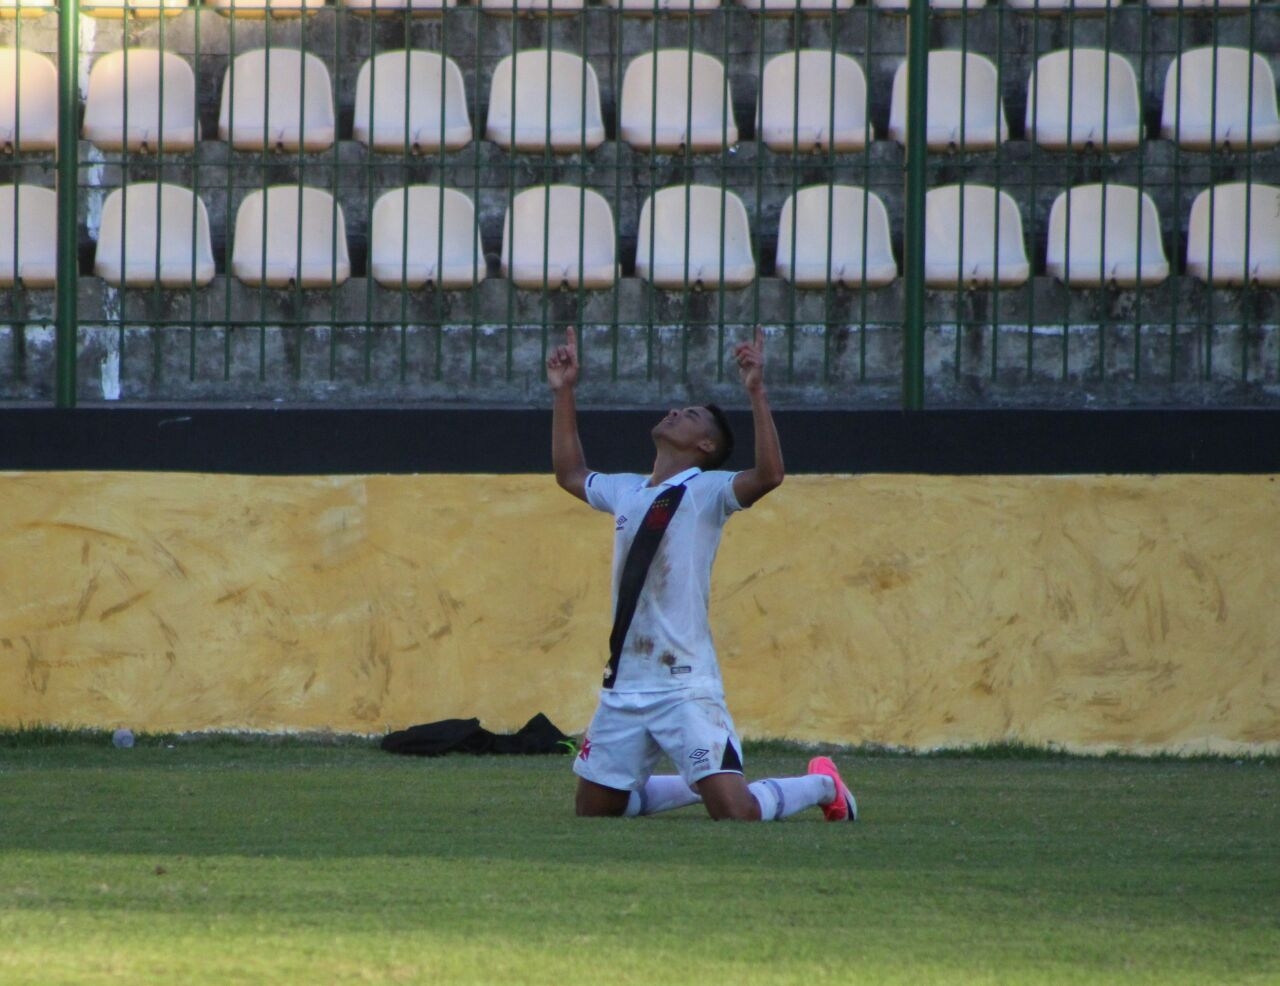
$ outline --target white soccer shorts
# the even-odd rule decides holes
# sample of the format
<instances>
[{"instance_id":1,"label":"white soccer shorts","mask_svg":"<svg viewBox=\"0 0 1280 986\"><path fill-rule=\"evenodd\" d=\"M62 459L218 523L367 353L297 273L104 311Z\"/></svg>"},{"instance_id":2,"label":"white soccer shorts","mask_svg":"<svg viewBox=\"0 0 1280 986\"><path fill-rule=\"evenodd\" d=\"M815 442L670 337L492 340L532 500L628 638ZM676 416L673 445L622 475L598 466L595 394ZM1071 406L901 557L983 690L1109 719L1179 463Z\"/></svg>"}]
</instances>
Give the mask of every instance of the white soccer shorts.
<instances>
[{"instance_id":1,"label":"white soccer shorts","mask_svg":"<svg viewBox=\"0 0 1280 986\"><path fill-rule=\"evenodd\" d=\"M604 691L574 763L574 772L588 781L618 790L639 790L651 775L662 753L666 754L689 786L716 773L743 773L741 744L722 696L694 690L637 693Z\"/></svg>"}]
</instances>

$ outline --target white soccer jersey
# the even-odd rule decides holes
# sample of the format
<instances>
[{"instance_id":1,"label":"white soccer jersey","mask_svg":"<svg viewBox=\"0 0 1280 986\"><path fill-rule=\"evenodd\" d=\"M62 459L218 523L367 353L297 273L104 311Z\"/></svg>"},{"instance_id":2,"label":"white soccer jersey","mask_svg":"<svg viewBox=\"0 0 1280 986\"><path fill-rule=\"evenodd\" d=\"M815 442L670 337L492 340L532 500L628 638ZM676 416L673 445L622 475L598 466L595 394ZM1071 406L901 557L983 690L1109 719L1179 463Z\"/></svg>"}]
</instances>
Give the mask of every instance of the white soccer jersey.
<instances>
[{"instance_id":1,"label":"white soccer jersey","mask_svg":"<svg viewBox=\"0 0 1280 986\"><path fill-rule=\"evenodd\" d=\"M650 566L619 661L613 692L648 692L693 687L723 690L708 618L711 572L724 524L732 513L742 509L733 491L734 472L690 469L651 487L647 475L590 473L586 482L586 498L593 508L613 514L616 523L612 578L613 608L616 612L618 586L629 548L650 505L663 489L684 483L686 490Z\"/></svg>"}]
</instances>

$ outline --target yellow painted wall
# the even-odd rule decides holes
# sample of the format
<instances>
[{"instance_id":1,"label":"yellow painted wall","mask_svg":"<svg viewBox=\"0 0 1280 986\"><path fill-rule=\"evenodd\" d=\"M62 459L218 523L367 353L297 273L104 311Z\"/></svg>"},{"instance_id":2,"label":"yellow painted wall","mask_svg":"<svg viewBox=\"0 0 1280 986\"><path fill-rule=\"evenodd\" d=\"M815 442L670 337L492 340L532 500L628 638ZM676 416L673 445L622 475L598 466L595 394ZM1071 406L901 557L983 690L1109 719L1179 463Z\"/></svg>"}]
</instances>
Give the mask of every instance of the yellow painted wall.
<instances>
[{"instance_id":1,"label":"yellow painted wall","mask_svg":"<svg viewBox=\"0 0 1280 986\"><path fill-rule=\"evenodd\" d=\"M574 732L588 719L606 650L611 520L557 490L549 476L404 476L273 478L153 474L0 474L0 725L50 723L143 729L327 729L373 733L438 718L476 715L497 731L515 728L537 710ZM928 747L1011 739L1083 749L1280 750L1280 485L1273 476L1041 477L800 476L728 526L716 574L712 612L732 711L744 735Z\"/></svg>"}]
</instances>

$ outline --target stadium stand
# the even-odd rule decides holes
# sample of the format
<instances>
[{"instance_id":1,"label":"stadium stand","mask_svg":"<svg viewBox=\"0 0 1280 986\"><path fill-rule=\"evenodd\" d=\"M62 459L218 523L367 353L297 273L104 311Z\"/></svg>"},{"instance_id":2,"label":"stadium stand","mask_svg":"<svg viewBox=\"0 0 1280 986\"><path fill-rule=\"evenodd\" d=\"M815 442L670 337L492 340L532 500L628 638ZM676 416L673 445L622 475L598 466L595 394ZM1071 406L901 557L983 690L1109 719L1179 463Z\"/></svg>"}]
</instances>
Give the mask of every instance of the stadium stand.
<instances>
[{"instance_id":1,"label":"stadium stand","mask_svg":"<svg viewBox=\"0 0 1280 986\"><path fill-rule=\"evenodd\" d=\"M832 283L850 287L876 287L890 284L897 276L897 267L893 256L888 215L882 200L865 189L844 185L802 188L784 202L779 216L776 270L779 276L803 288L823 288Z\"/></svg>"},{"instance_id":2,"label":"stadium stand","mask_svg":"<svg viewBox=\"0 0 1280 986\"><path fill-rule=\"evenodd\" d=\"M595 71L585 59L571 52L552 50L525 50L502 59L494 70L490 90L485 137L502 148L523 151L540 151L546 146L559 153L572 153L597 147L604 141L605 131L601 115L599 87Z\"/></svg>"},{"instance_id":3,"label":"stadium stand","mask_svg":"<svg viewBox=\"0 0 1280 986\"><path fill-rule=\"evenodd\" d=\"M555 16L572 14L583 9L585 5L585 0L479 0L479 6L485 13L510 16L531 15Z\"/></svg>"},{"instance_id":4,"label":"stadium stand","mask_svg":"<svg viewBox=\"0 0 1280 986\"><path fill-rule=\"evenodd\" d=\"M472 200L462 192L437 185L417 185L389 191L380 196L372 211L370 274L383 287L417 290L429 285L446 290L469 288L485 279L487 270Z\"/></svg>"},{"instance_id":5,"label":"stadium stand","mask_svg":"<svg viewBox=\"0 0 1280 986\"><path fill-rule=\"evenodd\" d=\"M148 182L133 184L111 191L103 207L95 254L94 273L113 286L182 288L211 283L215 273L207 210L202 200L188 189L174 185Z\"/></svg>"},{"instance_id":6,"label":"stadium stand","mask_svg":"<svg viewBox=\"0 0 1280 986\"><path fill-rule=\"evenodd\" d=\"M406 148L414 155L443 149L454 150L466 146L472 140L472 127L468 111L464 79L456 61L433 51L387 51L362 62L355 87L353 138L376 151L401 154Z\"/></svg>"},{"instance_id":7,"label":"stadium stand","mask_svg":"<svg viewBox=\"0 0 1280 986\"><path fill-rule=\"evenodd\" d=\"M446 9L456 6L458 0L342 0L342 5L354 13L365 15L390 16L407 11L416 16L440 16Z\"/></svg>"},{"instance_id":8,"label":"stadium stand","mask_svg":"<svg viewBox=\"0 0 1280 986\"><path fill-rule=\"evenodd\" d=\"M83 136L103 150L131 150L154 153L191 151L199 138L199 128L194 74L189 64L177 54L144 48L131 48L105 54L96 60L90 70L83 128Z\"/></svg>"},{"instance_id":9,"label":"stadium stand","mask_svg":"<svg viewBox=\"0 0 1280 986\"><path fill-rule=\"evenodd\" d=\"M676 14L696 14L705 13L720 7L720 0L605 0L607 6L623 11L627 15L641 16L646 15L657 16L665 13Z\"/></svg>"},{"instance_id":10,"label":"stadium stand","mask_svg":"<svg viewBox=\"0 0 1280 986\"><path fill-rule=\"evenodd\" d=\"M599 289L611 286L617 277L615 229L612 211L603 196L590 190L564 184L526 189L515 196L507 212L503 230L502 276L511 278L517 286L534 289L585 288Z\"/></svg>"},{"instance_id":11,"label":"stadium stand","mask_svg":"<svg viewBox=\"0 0 1280 986\"><path fill-rule=\"evenodd\" d=\"M1120 185L1088 184L1063 191L1055 200L1050 214L1046 266L1047 273L1073 287L1156 285L1167 279L1170 270L1161 241L1161 225L1156 207L1150 196L1132 187Z\"/></svg>"},{"instance_id":12,"label":"stadium stand","mask_svg":"<svg viewBox=\"0 0 1280 986\"><path fill-rule=\"evenodd\" d=\"M739 5L756 13L777 16L791 15L798 10L803 14L812 15L828 14L851 9L854 5L853 0L736 0Z\"/></svg>"}]
</instances>

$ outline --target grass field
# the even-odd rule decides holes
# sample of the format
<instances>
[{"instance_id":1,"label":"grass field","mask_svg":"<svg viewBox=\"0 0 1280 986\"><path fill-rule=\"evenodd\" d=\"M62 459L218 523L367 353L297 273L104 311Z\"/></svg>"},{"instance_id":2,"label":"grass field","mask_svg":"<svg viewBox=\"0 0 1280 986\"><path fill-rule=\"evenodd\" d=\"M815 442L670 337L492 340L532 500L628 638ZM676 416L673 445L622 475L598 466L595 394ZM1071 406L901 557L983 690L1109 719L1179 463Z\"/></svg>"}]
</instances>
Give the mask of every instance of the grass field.
<instances>
[{"instance_id":1,"label":"grass field","mask_svg":"<svg viewBox=\"0 0 1280 986\"><path fill-rule=\"evenodd\" d=\"M1142 983L1157 984L1280 983L1280 771L1274 761L1098 760L1055 758L841 756L864 812L858 826L826 825L816 811L768 825L713 824L696 808L638 821L573 819L567 758L396 758L360 743L141 740L135 750L116 750L101 736L38 741L0 736L0 984L660 983ZM801 772L809 752L771 745L747 749L752 777Z\"/></svg>"}]
</instances>

